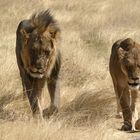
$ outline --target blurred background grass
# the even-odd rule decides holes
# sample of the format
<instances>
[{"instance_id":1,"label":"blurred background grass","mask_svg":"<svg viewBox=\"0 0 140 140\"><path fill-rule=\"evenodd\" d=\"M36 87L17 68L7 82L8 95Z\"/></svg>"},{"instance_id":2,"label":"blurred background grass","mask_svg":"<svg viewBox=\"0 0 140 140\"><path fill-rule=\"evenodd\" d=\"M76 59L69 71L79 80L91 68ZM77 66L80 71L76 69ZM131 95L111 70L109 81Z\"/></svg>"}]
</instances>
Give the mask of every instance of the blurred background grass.
<instances>
[{"instance_id":1,"label":"blurred background grass","mask_svg":"<svg viewBox=\"0 0 140 140\"><path fill-rule=\"evenodd\" d=\"M12 0L14 1L6 0L4 1L0 0L0 29L1 33L0 50L0 131L0 139L5 140L32 140L30 139L39 140L56 140L54 139L65 140L125 140L138 138L138 133L134 134L128 134L124 132L120 132L118 129L122 124L122 120L115 119L116 107L115 96L111 80L108 69L109 58L111 49L113 42L121 38L130 37L136 41L140 42L139 36L140 32L139 28L140 26L140 13L139 9L140 5L140 1L124 0L74 0L69 1L67 0L39 0L41 1L33 0ZM61 37L61 42L59 47L62 53L62 67L60 76L61 80L61 108L57 116L52 116L49 120L40 122L35 122L32 120L31 113L27 99L25 100L22 99L22 90L21 83L15 57L15 44L16 36L15 32L19 22L24 19L29 18L32 13L44 9L49 9L50 9L55 18L58 22L62 32ZM49 97L47 93L47 89L46 86L43 92L45 106L47 106L49 102Z\"/></svg>"}]
</instances>

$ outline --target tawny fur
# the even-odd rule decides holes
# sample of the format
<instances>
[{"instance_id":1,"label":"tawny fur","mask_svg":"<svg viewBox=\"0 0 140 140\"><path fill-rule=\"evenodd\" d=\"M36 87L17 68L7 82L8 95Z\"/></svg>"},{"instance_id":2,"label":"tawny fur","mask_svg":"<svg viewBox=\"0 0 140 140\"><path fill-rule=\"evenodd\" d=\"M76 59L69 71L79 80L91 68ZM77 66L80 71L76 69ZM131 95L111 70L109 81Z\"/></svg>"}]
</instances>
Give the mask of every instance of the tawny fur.
<instances>
[{"instance_id":1,"label":"tawny fur","mask_svg":"<svg viewBox=\"0 0 140 140\"><path fill-rule=\"evenodd\" d=\"M117 110L118 116L122 111L124 122L124 124L121 129L126 131L129 130L135 130L135 122L138 118L136 107L137 96L140 85L140 60L140 45L133 41L132 39L128 38L124 40L121 40L117 41L113 44L112 48L112 52L111 52L109 68L110 68L110 72L113 82L115 92L117 100Z\"/></svg>"}]
</instances>

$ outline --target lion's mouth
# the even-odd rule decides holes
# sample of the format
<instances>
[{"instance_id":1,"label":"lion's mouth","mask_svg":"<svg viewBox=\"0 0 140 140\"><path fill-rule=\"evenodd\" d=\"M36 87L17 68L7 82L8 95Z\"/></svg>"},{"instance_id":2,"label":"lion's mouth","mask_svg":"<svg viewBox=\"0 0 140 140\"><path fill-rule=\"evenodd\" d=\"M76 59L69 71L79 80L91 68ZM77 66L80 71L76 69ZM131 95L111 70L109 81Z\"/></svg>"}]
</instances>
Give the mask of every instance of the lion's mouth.
<instances>
[{"instance_id":1,"label":"lion's mouth","mask_svg":"<svg viewBox=\"0 0 140 140\"><path fill-rule=\"evenodd\" d=\"M140 84L138 83L133 82L135 83L129 83L129 82L127 83L131 86L138 86Z\"/></svg>"},{"instance_id":2,"label":"lion's mouth","mask_svg":"<svg viewBox=\"0 0 140 140\"><path fill-rule=\"evenodd\" d=\"M44 77L44 74L39 72L34 72L30 71L30 76L34 78L39 78L39 79Z\"/></svg>"},{"instance_id":3,"label":"lion's mouth","mask_svg":"<svg viewBox=\"0 0 140 140\"><path fill-rule=\"evenodd\" d=\"M128 82L129 87L132 89L139 89L140 87L140 83L135 83L137 82L131 83Z\"/></svg>"}]
</instances>

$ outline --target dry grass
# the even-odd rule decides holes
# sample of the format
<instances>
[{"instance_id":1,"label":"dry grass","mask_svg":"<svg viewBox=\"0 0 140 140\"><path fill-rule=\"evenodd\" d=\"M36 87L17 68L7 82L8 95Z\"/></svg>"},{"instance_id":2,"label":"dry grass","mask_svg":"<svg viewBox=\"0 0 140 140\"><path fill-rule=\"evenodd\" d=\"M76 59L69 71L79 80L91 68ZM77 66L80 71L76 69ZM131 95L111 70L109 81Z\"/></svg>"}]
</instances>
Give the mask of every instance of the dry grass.
<instances>
[{"instance_id":1,"label":"dry grass","mask_svg":"<svg viewBox=\"0 0 140 140\"><path fill-rule=\"evenodd\" d=\"M131 139L134 140L138 137L138 133L133 134L122 132L118 130L122 124L122 120L115 119L116 106L115 97L110 76L108 70L109 57L112 43L118 39L127 37L131 37L138 42L140 42L139 36L140 32L139 28L140 19L139 17L140 13L139 9L140 5L140 1L124 0L75 0L67 1L69 0L39 0L41 1L33 0L12 0L14 1L6 0L0 3L0 29L1 33L0 52L0 124L0 140L32 140L30 139L39 140L57 140L55 139L64 140L127 140ZM36 122L32 119L30 109L27 100L22 101L22 89L19 74L16 63L15 54L15 32L19 21L30 16L36 10L50 8L53 14L58 21L62 30L61 43L60 49L63 57L61 73L61 109L57 116L53 116L48 120L40 122ZM49 98L45 87L44 92L45 99L48 104Z\"/></svg>"}]
</instances>

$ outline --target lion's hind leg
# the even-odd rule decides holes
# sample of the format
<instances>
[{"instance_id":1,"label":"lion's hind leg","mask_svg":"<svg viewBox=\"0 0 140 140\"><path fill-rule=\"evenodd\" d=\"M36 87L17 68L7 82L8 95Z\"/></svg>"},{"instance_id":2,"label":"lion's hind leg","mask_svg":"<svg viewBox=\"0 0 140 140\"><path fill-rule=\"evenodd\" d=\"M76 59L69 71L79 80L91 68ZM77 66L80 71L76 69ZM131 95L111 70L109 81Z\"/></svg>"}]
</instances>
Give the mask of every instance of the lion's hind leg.
<instances>
[{"instance_id":1,"label":"lion's hind leg","mask_svg":"<svg viewBox=\"0 0 140 140\"><path fill-rule=\"evenodd\" d=\"M122 115L122 111L120 103L120 99L118 93L119 95L119 91L118 91L116 78L112 75L113 84L116 97L117 109L116 119L117 118L122 118L123 116Z\"/></svg>"},{"instance_id":2,"label":"lion's hind leg","mask_svg":"<svg viewBox=\"0 0 140 140\"><path fill-rule=\"evenodd\" d=\"M116 87L115 89L114 87L116 96L117 104L117 111L116 118L122 118L123 117L122 112L121 106L120 103L120 99L118 95L118 91Z\"/></svg>"}]
</instances>

